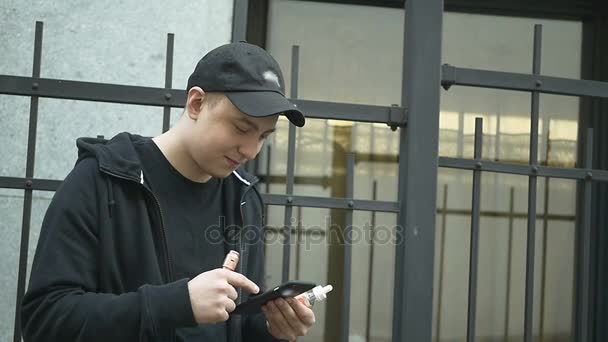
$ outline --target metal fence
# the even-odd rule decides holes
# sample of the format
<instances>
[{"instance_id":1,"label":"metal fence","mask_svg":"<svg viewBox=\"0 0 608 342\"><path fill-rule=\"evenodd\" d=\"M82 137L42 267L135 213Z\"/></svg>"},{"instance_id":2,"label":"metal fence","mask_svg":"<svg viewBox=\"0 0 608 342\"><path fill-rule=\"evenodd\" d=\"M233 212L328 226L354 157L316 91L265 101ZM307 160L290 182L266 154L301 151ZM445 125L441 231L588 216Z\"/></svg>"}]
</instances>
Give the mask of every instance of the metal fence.
<instances>
[{"instance_id":1,"label":"metal fence","mask_svg":"<svg viewBox=\"0 0 608 342\"><path fill-rule=\"evenodd\" d=\"M580 181L583 202L580 227L582 235L580 281L577 287L577 341L588 341L589 286L591 195L591 181L608 182L608 171L592 169L592 130L587 131L583 166L579 168L561 168L538 165L539 93L608 98L608 83L540 76L541 26L536 26L534 32L533 74L523 74L465 69L441 64L443 0L407 0L405 8L402 106L375 106L303 100L298 99L298 74L299 48L294 46L292 56L291 96L300 108L312 118L381 123L400 130L398 198L397 202L353 199L355 155L347 154L346 195L343 199L294 195L295 126L289 125L286 194L262 194L266 204L285 206L282 279L289 279L293 207L314 207L346 210L343 275L344 287L341 295L340 341L348 342L352 261L350 235L354 210L397 213L396 232L401 239L396 248L392 341L432 341L433 288L437 178L438 167L470 170L473 183L467 337L468 341L475 341L476 300L481 178L484 172L527 176L529 180L528 199L524 341L531 342L533 338L533 303L537 181L539 177L572 179ZM33 177L39 97L158 106L164 109L163 132L169 128L170 109L184 107L185 91L171 89L173 50L173 35L169 33L167 41L165 89L40 78L43 24L37 21L35 30L33 72L31 77L0 75L0 94L31 97L26 170L24 177L0 177L0 188L24 190L24 195L14 335L15 342L21 339L19 306L25 290L33 190L56 191L61 181ZM482 119L476 119L474 159L438 157L440 83L446 89L455 86L470 86L531 92L530 159L528 165L482 160ZM245 35L244 21L246 10L241 1L235 1L233 40L242 40Z\"/></svg>"}]
</instances>

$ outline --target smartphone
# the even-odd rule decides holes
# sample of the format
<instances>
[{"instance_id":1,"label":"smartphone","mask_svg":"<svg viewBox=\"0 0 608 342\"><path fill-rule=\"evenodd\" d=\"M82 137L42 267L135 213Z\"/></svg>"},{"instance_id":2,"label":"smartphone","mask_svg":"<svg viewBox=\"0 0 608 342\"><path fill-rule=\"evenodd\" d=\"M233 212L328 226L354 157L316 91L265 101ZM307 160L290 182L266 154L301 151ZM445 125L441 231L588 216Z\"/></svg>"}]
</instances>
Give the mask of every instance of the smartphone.
<instances>
[{"instance_id":1,"label":"smartphone","mask_svg":"<svg viewBox=\"0 0 608 342\"><path fill-rule=\"evenodd\" d=\"M281 298L294 297L315 287L318 284L302 281L290 281L259 294L251 295L247 301L237 305L235 309L231 314L235 314L239 315L246 314L255 314L261 312L261 306L267 302L274 299Z\"/></svg>"}]
</instances>

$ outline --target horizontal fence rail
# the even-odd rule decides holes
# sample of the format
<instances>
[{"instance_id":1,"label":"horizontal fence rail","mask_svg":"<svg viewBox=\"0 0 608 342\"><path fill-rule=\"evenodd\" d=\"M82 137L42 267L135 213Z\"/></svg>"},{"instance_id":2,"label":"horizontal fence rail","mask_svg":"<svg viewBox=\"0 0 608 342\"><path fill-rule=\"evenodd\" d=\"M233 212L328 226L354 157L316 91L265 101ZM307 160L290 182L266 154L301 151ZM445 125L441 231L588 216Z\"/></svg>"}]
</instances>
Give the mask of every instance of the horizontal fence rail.
<instances>
[{"instance_id":1,"label":"horizontal fence rail","mask_svg":"<svg viewBox=\"0 0 608 342\"><path fill-rule=\"evenodd\" d=\"M124 104L183 108L185 104L186 90L135 86L78 81L6 75L0 75L0 94L76 100L117 103ZM346 120L358 122L383 123L393 127L406 125L406 112L403 107L393 106L380 106L306 100L291 99L302 111L306 112L308 118Z\"/></svg>"},{"instance_id":2,"label":"horizontal fence rail","mask_svg":"<svg viewBox=\"0 0 608 342\"><path fill-rule=\"evenodd\" d=\"M447 157L439 157L439 167L459 169L474 170L478 169L483 171L519 175L535 175L545 177L579 180L591 179L601 181L608 181L608 170L601 170L574 168L565 168L551 167L538 165L520 164L498 162L487 160L475 160Z\"/></svg>"},{"instance_id":3,"label":"horizontal fence rail","mask_svg":"<svg viewBox=\"0 0 608 342\"><path fill-rule=\"evenodd\" d=\"M438 166L444 168L468 170L477 170L489 172L527 176L534 175L541 177L548 177L560 179L583 180L590 179L596 181L608 182L608 170L573 168L564 168L535 165L499 162L488 160L478 160L450 157L439 157ZM62 180L0 176L0 188L19 189L29 189L45 191L54 191L61 185ZM290 204L289 201L293 201L293 206L327 207L349 209L348 203L339 206L323 205L317 206L319 199L327 199L329 204L341 200L324 197L304 196L291 196L280 194L263 194L267 204L275 205ZM353 199L354 210L373 210L397 212L396 202L372 201L383 203L379 209L371 209L370 205L367 200L359 200ZM300 184L296 180L294 184Z\"/></svg>"},{"instance_id":4,"label":"horizontal fence rail","mask_svg":"<svg viewBox=\"0 0 608 342\"><path fill-rule=\"evenodd\" d=\"M445 89L449 89L453 85L457 85L499 89L531 92L532 91L543 93L574 96L604 97L608 97L608 83L597 81L572 79L529 74L512 73L455 67L451 65L446 64L442 66L442 85Z\"/></svg>"}]
</instances>

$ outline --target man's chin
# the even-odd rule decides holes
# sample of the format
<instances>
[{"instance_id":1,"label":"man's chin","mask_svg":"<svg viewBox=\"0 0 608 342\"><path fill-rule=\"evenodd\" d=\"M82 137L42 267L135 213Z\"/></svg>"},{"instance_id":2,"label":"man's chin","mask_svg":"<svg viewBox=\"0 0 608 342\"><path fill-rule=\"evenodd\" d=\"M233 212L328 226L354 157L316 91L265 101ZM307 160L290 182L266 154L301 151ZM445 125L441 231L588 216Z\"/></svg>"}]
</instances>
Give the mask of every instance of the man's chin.
<instances>
[{"instance_id":1,"label":"man's chin","mask_svg":"<svg viewBox=\"0 0 608 342\"><path fill-rule=\"evenodd\" d=\"M224 170L216 172L213 175L212 173L212 177L217 178L225 178L231 175L234 170L235 169L227 169L229 170Z\"/></svg>"}]
</instances>

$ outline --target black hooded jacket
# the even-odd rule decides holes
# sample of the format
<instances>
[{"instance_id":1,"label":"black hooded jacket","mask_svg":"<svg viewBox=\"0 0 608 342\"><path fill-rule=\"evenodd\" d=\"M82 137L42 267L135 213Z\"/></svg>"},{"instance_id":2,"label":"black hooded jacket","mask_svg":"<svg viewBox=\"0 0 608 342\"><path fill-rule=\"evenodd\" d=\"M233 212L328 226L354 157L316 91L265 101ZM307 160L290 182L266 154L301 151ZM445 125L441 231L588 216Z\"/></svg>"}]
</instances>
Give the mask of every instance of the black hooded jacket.
<instances>
[{"instance_id":1,"label":"black hooded jacket","mask_svg":"<svg viewBox=\"0 0 608 342\"><path fill-rule=\"evenodd\" d=\"M162 219L162 211L153 193L145 183L139 158L133 145L141 137L122 132L110 140L83 138L77 140L79 155L77 163L55 194L44 218L32 269L28 290L22 302L21 323L25 342L50 341L174 341L176 328L196 325L190 303L186 279L173 279ZM257 179L238 170L223 180L223 204L226 216L225 229L225 247L240 252L239 271L263 289L264 266L262 224L262 200L254 185ZM277 341L268 334L264 317L260 314L251 316L232 316L228 322L228 341ZM249 295L244 291L239 291L238 301L243 301Z\"/></svg>"}]
</instances>

